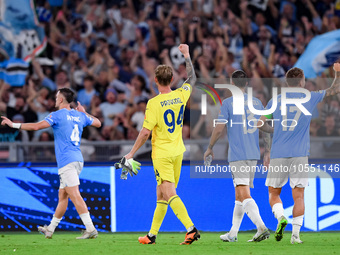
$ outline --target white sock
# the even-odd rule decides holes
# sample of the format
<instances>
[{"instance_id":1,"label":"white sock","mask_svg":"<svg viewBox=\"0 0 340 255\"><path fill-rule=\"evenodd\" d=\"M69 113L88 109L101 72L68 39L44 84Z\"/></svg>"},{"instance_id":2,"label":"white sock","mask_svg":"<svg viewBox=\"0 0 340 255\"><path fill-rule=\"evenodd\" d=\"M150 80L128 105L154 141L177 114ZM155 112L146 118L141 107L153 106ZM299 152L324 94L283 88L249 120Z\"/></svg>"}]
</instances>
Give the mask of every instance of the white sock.
<instances>
[{"instance_id":1,"label":"white sock","mask_svg":"<svg viewBox=\"0 0 340 255\"><path fill-rule=\"evenodd\" d=\"M304 215L300 215L302 216L294 217L292 223L293 227L292 234L293 235L297 237L299 237L300 229L303 223L303 219Z\"/></svg>"},{"instance_id":2,"label":"white sock","mask_svg":"<svg viewBox=\"0 0 340 255\"><path fill-rule=\"evenodd\" d=\"M86 231L89 232L91 232L96 229L95 228L91 219L90 215L89 211L88 213L86 213L79 215L82 221L86 228Z\"/></svg>"},{"instance_id":3,"label":"white sock","mask_svg":"<svg viewBox=\"0 0 340 255\"><path fill-rule=\"evenodd\" d=\"M282 203L277 203L273 205L272 210L273 213L276 219L279 220L280 217L284 216L284 212L283 205Z\"/></svg>"},{"instance_id":4,"label":"white sock","mask_svg":"<svg viewBox=\"0 0 340 255\"><path fill-rule=\"evenodd\" d=\"M259 211L258 207L256 203L253 198L248 198L243 201L243 206L244 212L246 212L251 221L255 224L258 230L259 231L263 232L266 228L266 227L259 213Z\"/></svg>"},{"instance_id":5,"label":"white sock","mask_svg":"<svg viewBox=\"0 0 340 255\"><path fill-rule=\"evenodd\" d=\"M236 200L235 202L233 215L232 226L232 227L229 232L229 236L232 237L237 236L239 230L244 214L243 205L242 207L242 202Z\"/></svg>"},{"instance_id":6,"label":"white sock","mask_svg":"<svg viewBox=\"0 0 340 255\"><path fill-rule=\"evenodd\" d=\"M190 231L194 230L195 226L194 225L192 226L187 229L187 232L192 232Z\"/></svg>"},{"instance_id":7,"label":"white sock","mask_svg":"<svg viewBox=\"0 0 340 255\"><path fill-rule=\"evenodd\" d=\"M60 219L56 218L53 214L53 217L48 227L47 228L49 231L54 232L55 230L55 229L58 225L62 219L61 217Z\"/></svg>"}]
</instances>

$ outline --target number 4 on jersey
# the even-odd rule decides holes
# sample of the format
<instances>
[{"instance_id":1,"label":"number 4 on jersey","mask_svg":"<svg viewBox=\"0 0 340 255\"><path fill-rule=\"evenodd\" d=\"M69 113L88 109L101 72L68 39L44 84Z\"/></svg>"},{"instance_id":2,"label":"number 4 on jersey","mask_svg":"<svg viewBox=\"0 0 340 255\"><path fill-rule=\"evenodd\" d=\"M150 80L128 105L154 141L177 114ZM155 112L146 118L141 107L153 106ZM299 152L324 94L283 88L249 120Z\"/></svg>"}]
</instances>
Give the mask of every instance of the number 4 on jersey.
<instances>
[{"instance_id":1,"label":"number 4 on jersey","mask_svg":"<svg viewBox=\"0 0 340 255\"><path fill-rule=\"evenodd\" d=\"M72 142L75 142L73 143L77 146L79 143L80 139L80 135L78 125L79 124L75 124L72 132L70 138Z\"/></svg>"}]
</instances>

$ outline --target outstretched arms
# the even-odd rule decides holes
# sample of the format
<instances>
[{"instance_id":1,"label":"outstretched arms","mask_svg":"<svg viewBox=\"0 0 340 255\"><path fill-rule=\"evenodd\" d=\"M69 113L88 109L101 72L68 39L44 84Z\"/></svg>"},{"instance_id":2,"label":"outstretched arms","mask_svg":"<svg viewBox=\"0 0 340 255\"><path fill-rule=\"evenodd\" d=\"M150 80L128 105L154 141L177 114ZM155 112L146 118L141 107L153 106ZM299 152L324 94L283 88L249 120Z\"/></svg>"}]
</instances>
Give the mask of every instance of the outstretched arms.
<instances>
[{"instance_id":1,"label":"outstretched arms","mask_svg":"<svg viewBox=\"0 0 340 255\"><path fill-rule=\"evenodd\" d=\"M7 125L12 128L21 129L29 131L36 131L42 129L44 129L50 127L50 125L47 121L43 120L37 123L14 123L6 117L5 116L1 116L2 120L1 125Z\"/></svg>"}]
</instances>

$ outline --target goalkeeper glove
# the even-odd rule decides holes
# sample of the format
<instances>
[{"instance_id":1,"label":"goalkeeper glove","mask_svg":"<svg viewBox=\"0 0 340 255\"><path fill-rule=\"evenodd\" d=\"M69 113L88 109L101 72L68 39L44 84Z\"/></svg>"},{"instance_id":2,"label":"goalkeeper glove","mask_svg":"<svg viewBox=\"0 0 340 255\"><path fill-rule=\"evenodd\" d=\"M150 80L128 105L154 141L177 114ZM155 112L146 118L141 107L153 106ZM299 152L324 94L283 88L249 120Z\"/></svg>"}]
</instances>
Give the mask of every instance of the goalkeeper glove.
<instances>
[{"instance_id":1,"label":"goalkeeper glove","mask_svg":"<svg viewBox=\"0 0 340 255\"><path fill-rule=\"evenodd\" d=\"M128 159L128 161L124 156L119 162L115 164L115 168L118 169L123 168L122 172L123 171L127 171L130 175L131 176L136 175L138 174L138 170L140 170L140 168L141 164L133 159L133 158Z\"/></svg>"}]
</instances>

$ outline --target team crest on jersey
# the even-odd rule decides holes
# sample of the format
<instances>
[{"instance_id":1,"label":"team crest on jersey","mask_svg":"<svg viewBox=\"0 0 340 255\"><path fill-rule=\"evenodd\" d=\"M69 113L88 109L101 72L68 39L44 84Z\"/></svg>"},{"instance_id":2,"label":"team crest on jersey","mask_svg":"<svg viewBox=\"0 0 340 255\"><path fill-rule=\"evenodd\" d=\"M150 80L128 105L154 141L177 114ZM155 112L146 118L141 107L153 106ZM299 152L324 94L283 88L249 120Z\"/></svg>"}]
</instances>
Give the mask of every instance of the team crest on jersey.
<instances>
[{"instance_id":1,"label":"team crest on jersey","mask_svg":"<svg viewBox=\"0 0 340 255\"><path fill-rule=\"evenodd\" d=\"M189 86L185 85L186 86L182 86L183 89L187 91L189 90Z\"/></svg>"}]
</instances>

